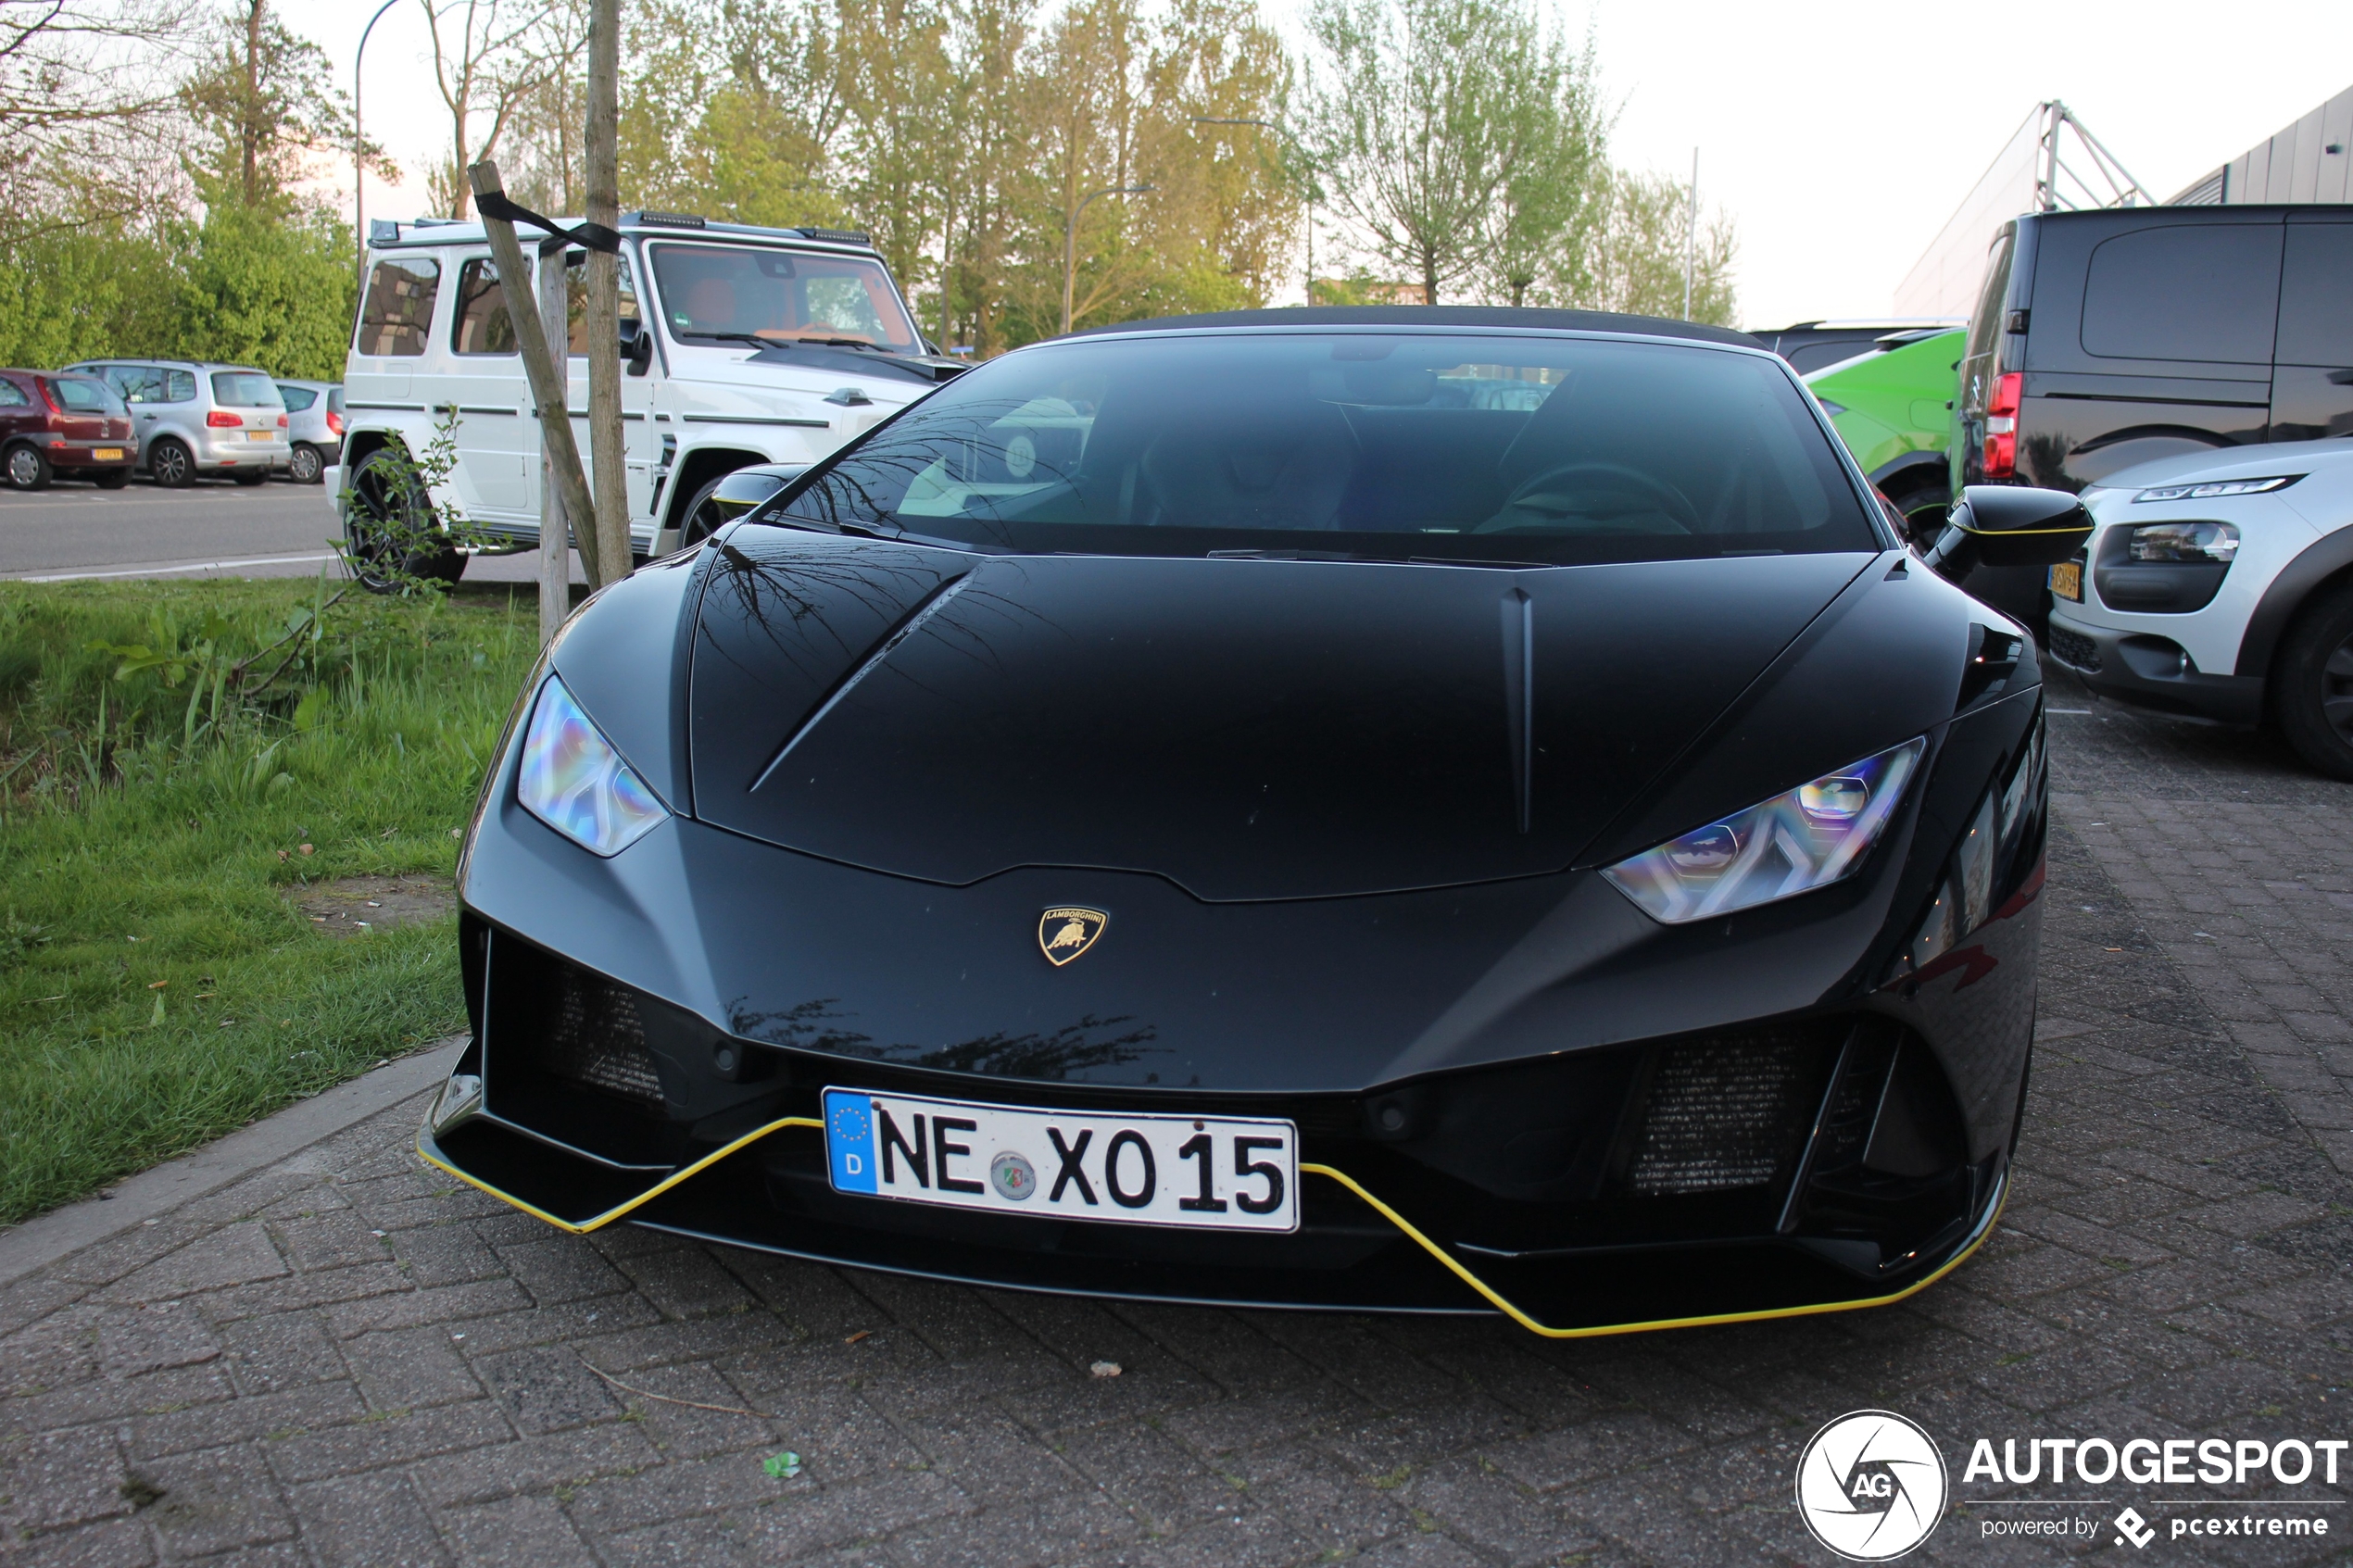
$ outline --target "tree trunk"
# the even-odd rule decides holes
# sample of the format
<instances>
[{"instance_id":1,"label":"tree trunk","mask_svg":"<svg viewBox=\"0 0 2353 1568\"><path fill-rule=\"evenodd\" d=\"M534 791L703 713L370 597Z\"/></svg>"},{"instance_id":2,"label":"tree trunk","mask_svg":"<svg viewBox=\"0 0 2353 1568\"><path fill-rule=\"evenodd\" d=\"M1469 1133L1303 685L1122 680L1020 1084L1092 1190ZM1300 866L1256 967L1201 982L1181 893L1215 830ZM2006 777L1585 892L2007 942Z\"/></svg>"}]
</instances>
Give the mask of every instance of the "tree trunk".
<instances>
[{"instance_id":1,"label":"tree trunk","mask_svg":"<svg viewBox=\"0 0 2353 1568\"><path fill-rule=\"evenodd\" d=\"M258 204L259 194L258 144L262 132L258 59L266 0L250 0L245 31L245 91L239 117L243 189L248 209Z\"/></svg>"},{"instance_id":2,"label":"tree trunk","mask_svg":"<svg viewBox=\"0 0 2353 1568\"><path fill-rule=\"evenodd\" d=\"M618 345L618 256L592 250L587 257L585 321L590 377L589 424L596 507L595 530L599 579L607 583L630 574L631 562ZM619 222L617 103L619 0L592 0L589 31L589 66L585 124L586 220L614 228Z\"/></svg>"},{"instance_id":3,"label":"tree trunk","mask_svg":"<svg viewBox=\"0 0 2353 1568\"><path fill-rule=\"evenodd\" d=\"M1426 251L1423 257L1424 306L1434 306L1439 303L1436 258L1434 253Z\"/></svg>"}]
</instances>

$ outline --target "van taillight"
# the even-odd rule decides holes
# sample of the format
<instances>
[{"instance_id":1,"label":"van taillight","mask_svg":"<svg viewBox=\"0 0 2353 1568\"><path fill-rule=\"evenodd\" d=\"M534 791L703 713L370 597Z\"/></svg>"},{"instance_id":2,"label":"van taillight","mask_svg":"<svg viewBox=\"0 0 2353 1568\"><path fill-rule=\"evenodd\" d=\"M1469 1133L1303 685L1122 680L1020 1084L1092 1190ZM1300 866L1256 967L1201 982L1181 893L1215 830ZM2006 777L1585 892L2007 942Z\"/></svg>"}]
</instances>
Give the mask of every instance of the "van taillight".
<instances>
[{"instance_id":1,"label":"van taillight","mask_svg":"<svg viewBox=\"0 0 2353 1568\"><path fill-rule=\"evenodd\" d=\"M2007 372L1997 377L1986 408L1982 458L1983 478L2005 479L2015 476L2017 417L2022 395L2022 372Z\"/></svg>"},{"instance_id":2,"label":"van taillight","mask_svg":"<svg viewBox=\"0 0 2353 1568\"><path fill-rule=\"evenodd\" d=\"M245 422L243 416L226 409L215 409L208 412L206 422L209 428L234 429L242 428Z\"/></svg>"}]
</instances>

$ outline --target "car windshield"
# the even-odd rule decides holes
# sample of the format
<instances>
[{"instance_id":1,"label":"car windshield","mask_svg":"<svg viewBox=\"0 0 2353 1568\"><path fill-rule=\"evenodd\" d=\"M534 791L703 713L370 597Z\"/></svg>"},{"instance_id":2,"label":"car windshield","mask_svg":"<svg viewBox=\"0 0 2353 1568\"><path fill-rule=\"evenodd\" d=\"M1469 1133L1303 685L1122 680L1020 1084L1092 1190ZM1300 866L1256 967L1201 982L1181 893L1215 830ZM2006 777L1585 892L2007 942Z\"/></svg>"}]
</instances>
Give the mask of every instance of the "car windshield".
<instances>
[{"instance_id":1,"label":"car windshield","mask_svg":"<svg viewBox=\"0 0 2353 1568\"><path fill-rule=\"evenodd\" d=\"M1462 333L1288 332L1078 339L1026 350L975 370L920 402L762 516L901 533L1025 553L1253 554L1554 563L1876 550L1882 545L1818 420L1777 360L1721 349L1610 338Z\"/></svg>"},{"instance_id":2,"label":"car windshield","mask_svg":"<svg viewBox=\"0 0 2353 1568\"><path fill-rule=\"evenodd\" d=\"M67 412L120 416L127 414L128 409L111 389L96 379L83 376L58 376L52 381L59 405Z\"/></svg>"},{"instance_id":3,"label":"car windshield","mask_svg":"<svg viewBox=\"0 0 2353 1568\"><path fill-rule=\"evenodd\" d=\"M213 373L211 380L215 402L224 407L271 408L283 407L277 386L268 376L255 372L229 371Z\"/></svg>"},{"instance_id":4,"label":"car windshield","mask_svg":"<svg viewBox=\"0 0 2353 1568\"><path fill-rule=\"evenodd\" d=\"M881 264L868 258L744 246L664 243L650 246L651 267L672 335L681 339L731 343L747 336L778 342L847 340L899 352L916 352L919 339Z\"/></svg>"}]
</instances>

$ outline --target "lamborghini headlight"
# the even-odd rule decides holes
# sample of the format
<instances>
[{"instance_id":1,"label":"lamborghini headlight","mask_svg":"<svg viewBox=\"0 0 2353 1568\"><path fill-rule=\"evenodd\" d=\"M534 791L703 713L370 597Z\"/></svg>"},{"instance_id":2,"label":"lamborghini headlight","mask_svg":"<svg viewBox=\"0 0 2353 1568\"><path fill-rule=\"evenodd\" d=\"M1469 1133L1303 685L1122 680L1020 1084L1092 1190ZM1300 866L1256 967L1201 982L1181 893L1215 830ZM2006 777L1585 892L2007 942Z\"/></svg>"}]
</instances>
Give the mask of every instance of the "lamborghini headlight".
<instances>
[{"instance_id":1,"label":"lamborghini headlight","mask_svg":"<svg viewBox=\"0 0 2353 1568\"><path fill-rule=\"evenodd\" d=\"M525 737L518 778L518 796L522 806L545 823L597 855L610 857L627 847L668 817L666 809L590 721L560 678L550 675L539 694Z\"/></svg>"},{"instance_id":2,"label":"lamborghini headlight","mask_svg":"<svg viewBox=\"0 0 2353 1568\"><path fill-rule=\"evenodd\" d=\"M1882 833L1924 751L1925 739L1914 739L1608 867L1603 874L1655 919L1669 925L1695 922L1776 901L1838 882L1853 872Z\"/></svg>"}]
</instances>

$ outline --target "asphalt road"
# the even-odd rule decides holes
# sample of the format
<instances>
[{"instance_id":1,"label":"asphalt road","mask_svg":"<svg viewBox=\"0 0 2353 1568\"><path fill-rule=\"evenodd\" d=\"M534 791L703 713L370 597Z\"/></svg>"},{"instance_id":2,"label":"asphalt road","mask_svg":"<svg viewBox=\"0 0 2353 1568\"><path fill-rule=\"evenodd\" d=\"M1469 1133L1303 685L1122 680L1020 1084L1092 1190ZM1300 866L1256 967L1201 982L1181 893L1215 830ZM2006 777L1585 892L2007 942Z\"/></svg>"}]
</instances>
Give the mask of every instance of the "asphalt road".
<instances>
[{"instance_id":1,"label":"asphalt road","mask_svg":"<svg viewBox=\"0 0 2353 1568\"><path fill-rule=\"evenodd\" d=\"M92 578L311 576L334 558L331 540L338 530L326 487L276 481L250 489L224 481L201 481L185 491L169 491L138 479L122 491L102 491L87 483L61 481L44 492L0 491L0 579L58 581ZM468 581L534 582L538 574L536 551L515 556L477 558L469 564ZM585 581L575 560L574 582Z\"/></svg>"}]
</instances>

